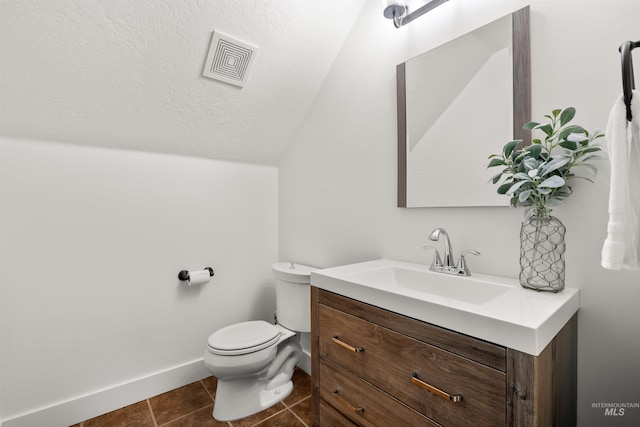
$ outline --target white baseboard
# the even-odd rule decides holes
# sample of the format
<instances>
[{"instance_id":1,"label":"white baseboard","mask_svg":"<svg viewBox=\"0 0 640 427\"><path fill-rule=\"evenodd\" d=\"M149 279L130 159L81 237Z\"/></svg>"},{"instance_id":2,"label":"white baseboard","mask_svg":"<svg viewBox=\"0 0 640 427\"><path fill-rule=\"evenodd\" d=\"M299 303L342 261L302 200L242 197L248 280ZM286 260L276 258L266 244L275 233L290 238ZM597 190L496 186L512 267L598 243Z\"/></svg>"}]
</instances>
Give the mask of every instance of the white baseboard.
<instances>
[{"instance_id":1,"label":"white baseboard","mask_svg":"<svg viewBox=\"0 0 640 427\"><path fill-rule=\"evenodd\" d=\"M0 427L32 427L36 426L61 427L66 427L123 407L194 382L207 377L211 375L204 365L203 359L198 359L187 363L95 392L16 416L1 422ZM311 359L308 351L304 350L298 366L310 376L311 370Z\"/></svg>"},{"instance_id":2,"label":"white baseboard","mask_svg":"<svg viewBox=\"0 0 640 427\"><path fill-rule=\"evenodd\" d=\"M304 349L300 360L297 365L300 368L304 371L309 375L311 375L311 359L310 352Z\"/></svg>"},{"instance_id":3,"label":"white baseboard","mask_svg":"<svg viewBox=\"0 0 640 427\"><path fill-rule=\"evenodd\" d=\"M196 360L95 392L39 409L2 421L0 427L32 427L36 426L61 427L66 427L123 407L180 387L207 377L211 375L204 365L203 358Z\"/></svg>"}]
</instances>

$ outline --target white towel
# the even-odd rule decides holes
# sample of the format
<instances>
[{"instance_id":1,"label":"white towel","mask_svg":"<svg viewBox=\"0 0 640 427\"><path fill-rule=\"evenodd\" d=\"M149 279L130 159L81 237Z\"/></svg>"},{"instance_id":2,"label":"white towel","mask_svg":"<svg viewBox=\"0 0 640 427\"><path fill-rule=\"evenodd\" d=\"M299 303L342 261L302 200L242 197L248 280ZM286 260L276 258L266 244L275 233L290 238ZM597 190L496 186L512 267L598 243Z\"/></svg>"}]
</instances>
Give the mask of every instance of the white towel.
<instances>
[{"instance_id":1,"label":"white towel","mask_svg":"<svg viewBox=\"0 0 640 427\"><path fill-rule=\"evenodd\" d=\"M603 267L612 270L640 270L640 92L633 90L631 103L632 121L628 122L626 118L626 106L621 95L616 102L611 111L606 132L607 146L611 167L611 177L609 203L609 213L608 234L603 246L601 263Z\"/></svg>"}]
</instances>

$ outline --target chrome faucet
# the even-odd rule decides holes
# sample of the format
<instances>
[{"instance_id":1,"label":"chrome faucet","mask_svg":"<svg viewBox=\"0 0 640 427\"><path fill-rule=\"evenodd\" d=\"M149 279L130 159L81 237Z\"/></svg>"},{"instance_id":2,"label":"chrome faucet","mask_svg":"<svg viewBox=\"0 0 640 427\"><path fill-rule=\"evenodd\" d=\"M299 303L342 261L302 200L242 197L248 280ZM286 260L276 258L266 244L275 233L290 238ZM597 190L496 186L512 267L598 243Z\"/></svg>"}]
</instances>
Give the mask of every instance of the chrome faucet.
<instances>
[{"instance_id":1,"label":"chrome faucet","mask_svg":"<svg viewBox=\"0 0 640 427\"><path fill-rule=\"evenodd\" d=\"M443 267L453 267L453 257L452 246L451 246L448 234L443 228L437 228L430 234L429 239L433 241L438 241L441 234L444 239L444 260Z\"/></svg>"},{"instance_id":2,"label":"chrome faucet","mask_svg":"<svg viewBox=\"0 0 640 427\"><path fill-rule=\"evenodd\" d=\"M467 250L463 252L457 265L454 265L454 259L452 246L447 232L442 228L437 228L430 234L429 239L437 242L442 234L444 242L444 262L440 257L438 250L434 246L428 245L423 247L423 249L434 249L435 253L433 261L430 267L431 271L464 276L471 276L464 256L468 254L476 255L476 256L481 254L477 251L473 250Z\"/></svg>"}]
</instances>

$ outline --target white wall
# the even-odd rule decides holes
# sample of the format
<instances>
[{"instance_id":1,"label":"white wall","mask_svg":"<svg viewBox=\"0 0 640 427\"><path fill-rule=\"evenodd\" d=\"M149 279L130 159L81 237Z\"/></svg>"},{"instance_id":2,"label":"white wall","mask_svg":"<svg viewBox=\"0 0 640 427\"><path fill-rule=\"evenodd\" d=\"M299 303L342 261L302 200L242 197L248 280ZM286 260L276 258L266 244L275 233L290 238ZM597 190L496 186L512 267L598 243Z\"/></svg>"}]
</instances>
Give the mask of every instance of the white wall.
<instances>
[{"instance_id":1,"label":"white wall","mask_svg":"<svg viewBox=\"0 0 640 427\"><path fill-rule=\"evenodd\" d=\"M45 142L4 138L0 139L0 258L2 262L0 289L0 378L0 418L5 420L185 365L197 370L162 387L175 388L190 376L202 374L200 363L208 335L217 328L238 321L253 319L273 320L275 293L270 266L277 261L277 168L169 155L86 147ZM196 270L211 265L216 273L207 286L187 288L176 277L181 269ZM67 425L83 420L67 410Z\"/></svg>"},{"instance_id":2,"label":"white wall","mask_svg":"<svg viewBox=\"0 0 640 427\"><path fill-rule=\"evenodd\" d=\"M320 267L331 266L384 257L429 264L431 257L421 250L431 229L444 226L451 234L456 251L471 248L481 251L483 256L469 260L472 271L516 277L518 272L519 230L522 210L506 208L396 208L396 124L395 65L530 3L531 13L533 120L555 109L574 105L578 112L575 121L588 129L605 128L612 103L621 91L620 58L616 48L625 40L639 40L640 1L628 0L485 0L453 0L399 30L382 17L382 2L369 0L363 10L324 83L302 127L280 163L280 257ZM595 184L579 183L572 198L553 212L567 225L567 286L580 288L578 379L578 417L580 426L639 425L640 409L628 409L623 417L604 417L604 409L592 409L592 403L640 402L640 310L640 272L608 272L599 266L600 249L606 233L609 168L605 162ZM433 185L445 185L445 177Z\"/></svg>"}]
</instances>

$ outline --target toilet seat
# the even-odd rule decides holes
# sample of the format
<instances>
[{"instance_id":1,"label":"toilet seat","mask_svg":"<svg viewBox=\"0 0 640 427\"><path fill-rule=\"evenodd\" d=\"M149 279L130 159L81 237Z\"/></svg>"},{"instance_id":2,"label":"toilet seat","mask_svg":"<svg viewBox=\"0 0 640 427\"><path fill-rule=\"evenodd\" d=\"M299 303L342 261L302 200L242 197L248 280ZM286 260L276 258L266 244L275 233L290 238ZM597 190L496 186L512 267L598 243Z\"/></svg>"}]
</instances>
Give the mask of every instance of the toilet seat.
<instances>
[{"instance_id":1,"label":"toilet seat","mask_svg":"<svg viewBox=\"0 0 640 427\"><path fill-rule=\"evenodd\" d=\"M208 339L208 348L210 352L214 354L231 356L252 353L270 347L278 342L281 334L280 330L275 326L264 321L250 321L233 324L218 330L210 335Z\"/></svg>"}]
</instances>

